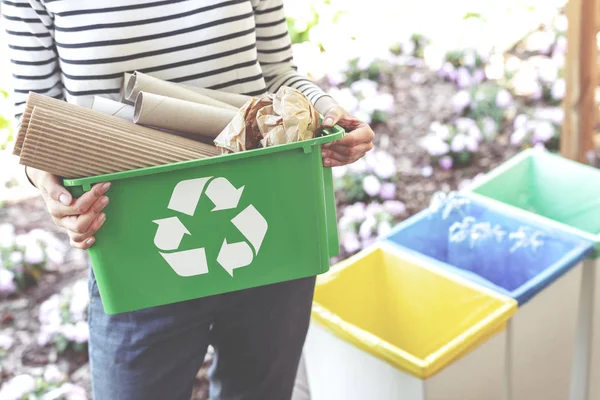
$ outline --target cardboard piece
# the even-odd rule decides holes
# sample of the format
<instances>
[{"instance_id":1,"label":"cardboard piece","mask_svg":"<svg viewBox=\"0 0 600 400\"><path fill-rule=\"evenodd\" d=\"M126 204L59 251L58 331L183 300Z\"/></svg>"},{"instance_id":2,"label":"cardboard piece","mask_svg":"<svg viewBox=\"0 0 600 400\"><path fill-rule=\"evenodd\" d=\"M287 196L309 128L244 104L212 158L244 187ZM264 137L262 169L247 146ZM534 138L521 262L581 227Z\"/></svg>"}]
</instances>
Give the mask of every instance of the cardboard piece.
<instances>
[{"instance_id":1,"label":"cardboard piece","mask_svg":"<svg viewBox=\"0 0 600 400\"><path fill-rule=\"evenodd\" d=\"M134 107L130 105L125 104L99 96L95 96L92 103L91 110L93 110L105 114L115 116L125 120L133 122L134 114Z\"/></svg>"},{"instance_id":2,"label":"cardboard piece","mask_svg":"<svg viewBox=\"0 0 600 400\"><path fill-rule=\"evenodd\" d=\"M236 115L235 111L163 96L151 93L140 92L136 98L133 121L138 124L179 132L202 136L213 139L226 127Z\"/></svg>"},{"instance_id":3,"label":"cardboard piece","mask_svg":"<svg viewBox=\"0 0 600 400\"><path fill-rule=\"evenodd\" d=\"M35 93L30 92L24 113L21 126L16 139L14 154L19 156L23 144L34 107L39 106L55 112L70 116L79 118L85 121L96 122L119 130L128 131L133 131L138 135L150 138L160 143L175 145L180 147L198 152L209 156L219 154L218 150L213 146L208 144L141 126L136 125L130 122L117 117L107 115L85 108Z\"/></svg>"},{"instance_id":4,"label":"cardboard piece","mask_svg":"<svg viewBox=\"0 0 600 400\"><path fill-rule=\"evenodd\" d=\"M185 88L175 83L164 81L146 74L135 72L129 80L128 84L125 90L125 98L131 101L135 101L140 92L151 93L176 99L188 101L200 104L208 105L236 111L238 108L214 99L207 96Z\"/></svg>"},{"instance_id":5,"label":"cardboard piece","mask_svg":"<svg viewBox=\"0 0 600 400\"><path fill-rule=\"evenodd\" d=\"M34 168L38 168L66 178L78 178L196 159L214 155L216 149L211 149L210 154L189 149L178 145L156 141L156 136L138 134L141 127L128 123L130 129L125 129L112 121L91 120L37 106L32 111L22 148L20 163ZM159 131L160 135L171 135ZM194 141L183 139L190 142Z\"/></svg>"}]
</instances>

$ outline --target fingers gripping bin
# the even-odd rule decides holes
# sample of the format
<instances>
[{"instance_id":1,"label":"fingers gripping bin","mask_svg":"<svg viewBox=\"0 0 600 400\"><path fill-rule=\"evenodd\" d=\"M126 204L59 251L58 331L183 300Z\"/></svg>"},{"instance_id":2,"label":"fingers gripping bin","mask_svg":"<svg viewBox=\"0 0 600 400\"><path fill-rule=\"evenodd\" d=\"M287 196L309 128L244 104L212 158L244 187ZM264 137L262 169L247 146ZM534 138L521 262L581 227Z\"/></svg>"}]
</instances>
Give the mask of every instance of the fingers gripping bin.
<instances>
[{"instance_id":1,"label":"fingers gripping bin","mask_svg":"<svg viewBox=\"0 0 600 400\"><path fill-rule=\"evenodd\" d=\"M533 399L556 400L568 399L570 373L575 341L579 286L581 279L581 261L593 250L590 242L522 215L473 199L468 199L462 206L446 214L427 209L400 223L387 239L395 245L449 271L518 301L520 307L515 316L509 323L507 332L509 373L507 383L511 399L529 400ZM535 250L513 250L520 240L482 241L470 249L468 242L476 238L477 230L473 229L466 247L457 248L451 237L453 233L449 225L469 219L491 224L497 232L518 233L527 228L535 233L530 236L544 243Z\"/></svg>"},{"instance_id":2,"label":"fingers gripping bin","mask_svg":"<svg viewBox=\"0 0 600 400\"><path fill-rule=\"evenodd\" d=\"M403 253L389 244L381 243L335 266L329 273L318 278L313 306L313 313L305 349L305 361L312 400L463 400L502 399L505 346L503 338L506 322L516 310L516 301L441 270L427 266L409 254Z\"/></svg>"},{"instance_id":3,"label":"fingers gripping bin","mask_svg":"<svg viewBox=\"0 0 600 400\"><path fill-rule=\"evenodd\" d=\"M342 128L336 128L315 139L227 155L64 182L76 197L91 189L92 184L107 181L113 182L109 191L110 203L106 208L106 222L96 235L96 244L88 251L106 312L111 314L155 306L320 274L329 270L329 258L338 253L338 242L331 170L323 167L320 148L325 143L340 139L343 135Z\"/></svg>"},{"instance_id":4,"label":"fingers gripping bin","mask_svg":"<svg viewBox=\"0 0 600 400\"><path fill-rule=\"evenodd\" d=\"M542 151L528 150L519 154L491 172L469 189L469 195L480 200L507 207L517 213L526 214L544 223L575 234L595 244L596 250L589 259L584 262L579 298L580 302L576 354L572 371L571 400L593 400L600 399L600 382L597 378L600 374L600 294L600 275L596 270L600 264L598 259L600 246L600 170Z\"/></svg>"}]
</instances>

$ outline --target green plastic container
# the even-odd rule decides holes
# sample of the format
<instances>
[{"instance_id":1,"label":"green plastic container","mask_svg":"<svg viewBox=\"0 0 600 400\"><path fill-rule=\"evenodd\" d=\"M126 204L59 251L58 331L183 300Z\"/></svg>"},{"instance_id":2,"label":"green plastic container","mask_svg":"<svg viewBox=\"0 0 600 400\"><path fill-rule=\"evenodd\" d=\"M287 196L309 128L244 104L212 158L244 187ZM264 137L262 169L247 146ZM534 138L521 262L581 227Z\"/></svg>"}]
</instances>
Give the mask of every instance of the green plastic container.
<instances>
[{"instance_id":1,"label":"green plastic container","mask_svg":"<svg viewBox=\"0 0 600 400\"><path fill-rule=\"evenodd\" d=\"M552 222L562 229L578 235L596 244L595 258L599 257L600 241L600 170L562 157L548 152L535 149L530 149L520 153L486 175L483 179L467 189L482 199L488 198L531 213Z\"/></svg>"},{"instance_id":2,"label":"green plastic container","mask_svg":"<svg viewBox=\"0 0 600 400\"><path fill-rule=\"evenodd\" d=\"M331 169L322 166L321 145L344 137L343 129L335 126L316 139L215 157L86 178L65 180L65 184L74 196L79 196L99 182L111 181L110 202L105 211L108 219L96 235L96 244L88 251L106 313L113 314L218 294L321 274L329 270L329 259L339 252L336 213Z\"/></svg>"}]
</instances>

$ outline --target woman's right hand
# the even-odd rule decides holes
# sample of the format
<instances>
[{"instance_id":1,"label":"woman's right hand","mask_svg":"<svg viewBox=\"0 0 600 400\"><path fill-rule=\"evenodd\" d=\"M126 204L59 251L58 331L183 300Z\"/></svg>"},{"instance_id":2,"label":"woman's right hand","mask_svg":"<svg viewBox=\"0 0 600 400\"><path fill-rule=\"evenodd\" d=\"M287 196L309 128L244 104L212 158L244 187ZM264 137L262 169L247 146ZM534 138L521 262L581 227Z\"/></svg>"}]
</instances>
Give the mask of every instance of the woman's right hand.
<instances>
[{"instance_id":1,"label":"woman's right hand","mask_svg":"<svg viewBox=\"0 0 600 400\"><path fill-rule=\"evenodd\" d=\"M110 187L110 182L100 183L93 186L91 190L76 199L61 185L58 177L44 171L28 168L27 172L33 183L39 190L56 225L66 229L70 239L71 246L85 250L92 246L95 242L94 235L105 222L106 216L102 211L109 204L109 199L105 194Z\"/></svg>"}]
</instances>

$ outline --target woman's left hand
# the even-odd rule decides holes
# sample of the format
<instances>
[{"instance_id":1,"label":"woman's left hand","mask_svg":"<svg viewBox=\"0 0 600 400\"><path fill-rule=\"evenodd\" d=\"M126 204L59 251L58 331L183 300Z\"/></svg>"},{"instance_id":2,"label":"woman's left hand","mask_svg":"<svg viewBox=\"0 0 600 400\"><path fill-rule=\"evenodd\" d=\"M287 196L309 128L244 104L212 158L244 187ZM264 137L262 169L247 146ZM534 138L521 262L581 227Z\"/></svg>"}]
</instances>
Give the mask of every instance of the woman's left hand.
<instances>
[{"instance_id":1,"label":"woman's left hand","mask_svg":"<svg viewBox=\"0 0 600 400\"><path fill-rule=\"evenodd\" d=\"M323 123L323 127L328 128L332 127L337 124L349 132L340 140L324 145L322 150L323 164L327 167L332 167L350 164L361 158L373 148L372 141L374 137L374 133L369 125L353 116L337 104L331 107L325 114Z\"/></svg>"}]
</instances>

